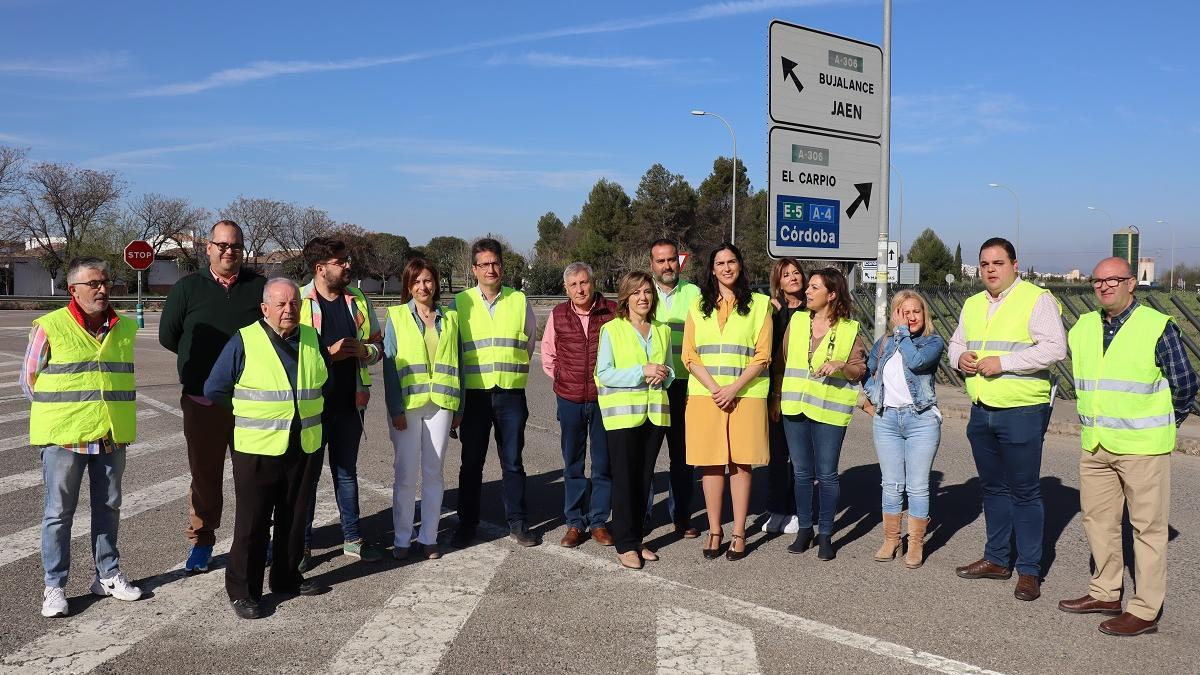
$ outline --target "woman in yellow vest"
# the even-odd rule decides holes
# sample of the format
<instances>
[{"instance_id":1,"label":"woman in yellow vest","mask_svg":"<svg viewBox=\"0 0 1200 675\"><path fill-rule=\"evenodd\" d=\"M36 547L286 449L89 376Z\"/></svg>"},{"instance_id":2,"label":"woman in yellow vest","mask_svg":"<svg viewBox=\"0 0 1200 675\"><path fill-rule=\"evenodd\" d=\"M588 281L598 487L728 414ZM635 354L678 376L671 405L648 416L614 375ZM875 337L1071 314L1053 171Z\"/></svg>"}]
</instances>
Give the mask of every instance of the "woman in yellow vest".
<instances>
[{"instance_id":1,"label":"woman in yellow vest","mask_svg":"<svg viewBox=\"0 0 1200 675\"><path fill-rule=\"evenodd\" d=\"M403 559L408 556L412 539L418 472L421 479L421 526L417 541L428 559L440 558L437 537L443 491L443 460L450 430L457 426L456 412L460 409L460 391L457 312L440 307L439 274L433 263L421 257L408 261L402 273L402 305L389 307L383 332L385 399L391 421L390 435L394 448L394 489L393 494L394 558Z\"/></svg>"},{"instance_id":2,"label":"woman in yellow vest","mask_svg":"<svg viewBox=\"0 0 1200 675\"><path fill-rule=\"evenodd\" d=\"M749 508L752 465L768 464L767 397L770 389L766 370L770 363L772 332L769 297L751 292L740 250L730 243L722 243L710 254L706 274L701 281L701 296L688 315L685 325L682 361L691 374L686 411L686 451L688 464L702 468L702 485L710 531L703 553L708 560L718 558L723 533L721 528L725 473L728 467L733 517L733 537L725 557L737 561L745 556L745 525Z\"/></svg>"},{"instance_id":3,"label":"woman in yellow vest","mask_svg":"<svg viewBox=\"0 0 1200 675\"><path fill-rule=\"evenodd\" d=\"M800 529L788 552L801 553L813 542L813 521L812 502L814 477L819 485L818 556L821 560L833 560L832 534L839 493L838 466L842 443L857 400L857 383L866 372L866 349L859 335L859 324L851 319L851 303L846 278L838 269L826 268L812 273L805 291L807 310L794 314L783 337L781 358L776 361L777 388L772 397L772 417L782 418L793 468L796 510Z\"/></svg>"},{"instance_id":4,"label":"woman in yellow vest","mask_svg":"<svg viewBox=\"0 0 1200 675\"><path fill-rule=\"evenodd\" d=\"M794 502L794 479L786 439L780 418L776 417L769 420L769 448L770 460L767 470L766 508L767 512L762 528L764 532L796 534L799 528ZM773 309L772 316L772 361L781 360L782 340L792 315L805 309L805 296L806 276L796 258L784 257L776 260L771 269L769 284Z\"/></svg>"},{"instance_id":5,"label":"woman in yellow vest","mask_svg":"<svg viewBox=\"0 0 1200 675\"><path fill-rule=\"evenodd\" d=\"M657 296L652 277L645 272L635 271L625 275L620 282L615 318L603 326L599 335L595 376L599 405L607 437L612 484L612 515L611 528L619 560L627 568L640 569L645 561L658 561L656 553L642 544L645 528L646 505L658 451L671 420L667 390L673 380L670 326L653 320L657 306Z\"/></svg>"}]
</instances>

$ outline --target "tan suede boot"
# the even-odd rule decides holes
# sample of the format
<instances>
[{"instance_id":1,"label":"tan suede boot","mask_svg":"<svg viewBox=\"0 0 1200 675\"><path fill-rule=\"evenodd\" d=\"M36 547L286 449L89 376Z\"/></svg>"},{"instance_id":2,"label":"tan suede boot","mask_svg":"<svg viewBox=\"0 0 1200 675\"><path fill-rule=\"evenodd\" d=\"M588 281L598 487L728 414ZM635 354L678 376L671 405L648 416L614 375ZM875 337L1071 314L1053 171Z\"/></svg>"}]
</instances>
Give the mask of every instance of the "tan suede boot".
<instances>
[{"instance_id":1,"label":"tan suede boot","mask_svg":"<svg viewBox=\"0 0 1200 675\"><path fill-rule=\"evenodd\" d=\"M892 560L895 556L901 545L900 539L901 513L892 514L888 513L883 513L884 542L874 556L875 561L884 562Z\"/></svg>"},{"instance_id":2,"label":"tan suede boot","mask_svg":"<svg viewBox=\"0 0 1200 675\"><path fill-rule=\"evenodd\" d=\"M924 539L930 519L926 518L915 518L910 515L908 519L908 545L905 557L905 566L910 569L915 569L923 566L923 551Z\"/></svg>"}]
</instances>

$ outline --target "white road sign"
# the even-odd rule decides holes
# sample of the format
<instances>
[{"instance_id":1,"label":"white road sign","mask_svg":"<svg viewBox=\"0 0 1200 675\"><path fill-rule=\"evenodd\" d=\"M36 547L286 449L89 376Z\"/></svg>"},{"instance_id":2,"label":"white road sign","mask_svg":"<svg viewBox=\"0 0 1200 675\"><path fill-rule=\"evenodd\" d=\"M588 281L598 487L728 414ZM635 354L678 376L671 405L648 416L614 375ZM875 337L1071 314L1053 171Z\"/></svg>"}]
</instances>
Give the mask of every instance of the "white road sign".
<instances>
[{"instance_id":1,"label":"white road sign","mask_svg":"<svg viewBox=\"0 0 1200 675\"><path fill-rule=\"evenodd\" d=\"M791 256L810 259L876 260L881 216L877 206L872 207L872 198L880 179L881 147L878 141L848 138L822 133L773 126L769 133L769 220L768 245L770 256Z\"/></svg>"},{"instance_id":2,"label":"white road sign","mask_svg":"<svg viewBox=\"0 0 1200 675\"><path fill-rule=\"evenodd\" d=\"M770 76L769 81L769 115L773 123L880 139L882 127L882 51L878 46L776 20L770 24L769 41Z\"/></svg>"},{"instance_id":3,"label":"white road sign","mask_svg":"<svg viewBox=\"0 0 1200 675\"><path fill-rule=\"evenodd\" d=\"M894 241L888 241L888 281L895 284L900 277L900 268L898 250L898 242ZM861 267L863 283L876 283L877 279L877 260L862 261Z\"/></svg>"}]
</instances>

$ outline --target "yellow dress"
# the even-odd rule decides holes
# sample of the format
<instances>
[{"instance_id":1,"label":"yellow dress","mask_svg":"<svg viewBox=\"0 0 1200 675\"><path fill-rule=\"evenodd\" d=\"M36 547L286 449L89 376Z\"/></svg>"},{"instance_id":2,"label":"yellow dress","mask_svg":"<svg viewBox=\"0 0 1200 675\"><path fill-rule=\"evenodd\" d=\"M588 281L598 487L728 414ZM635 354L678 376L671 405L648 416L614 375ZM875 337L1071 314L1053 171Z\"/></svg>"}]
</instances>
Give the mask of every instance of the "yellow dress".
<instances>
[{"instance_id":1,"label":"yellow dress","mask_svg":"<svg viewBox=\"0 0 1200 675\"><path fill-rule=\"evenodd\" d=\"M767 399L739 398L732 413L723 412L708 395L689 395L685 414L686 462L694 466L721 466L731 463L751 465L766 465L769 460ZM754 354L750 362L768 368L770 363L773 327L769 311L754 347ZM701 364L696 348L692 318L689 312L685 327L682 355L683 365L690 370L691 364ZM735 300L718 299L716 310L719 328L723 329L730 314L736 307Z\"/></svg>"}]
</instances>

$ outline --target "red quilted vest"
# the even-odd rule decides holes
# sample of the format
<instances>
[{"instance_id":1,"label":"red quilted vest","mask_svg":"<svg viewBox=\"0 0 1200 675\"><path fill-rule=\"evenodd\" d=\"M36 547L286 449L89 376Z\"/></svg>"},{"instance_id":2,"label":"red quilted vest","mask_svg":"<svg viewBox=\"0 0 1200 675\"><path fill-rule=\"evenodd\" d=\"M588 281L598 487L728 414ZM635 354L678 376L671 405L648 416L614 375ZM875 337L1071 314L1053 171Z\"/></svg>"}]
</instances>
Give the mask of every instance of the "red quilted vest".
<instances>
[{"instance_id":1,"label":"red quilted vest","mask_svg":"<svg viewBox=\"0 0 1200 675\"><path fill-rule=\"evenodd\" d=\"M597 293L597 299L589 314L588 332L584 334L582 322L578 317L569 301L557 305L552 311L555 333L555 370L553 388L557 395L573 402L580 403L598 400L594 377L600 328L615 316L616 304Z\"/></svg>"}]
</instances>

